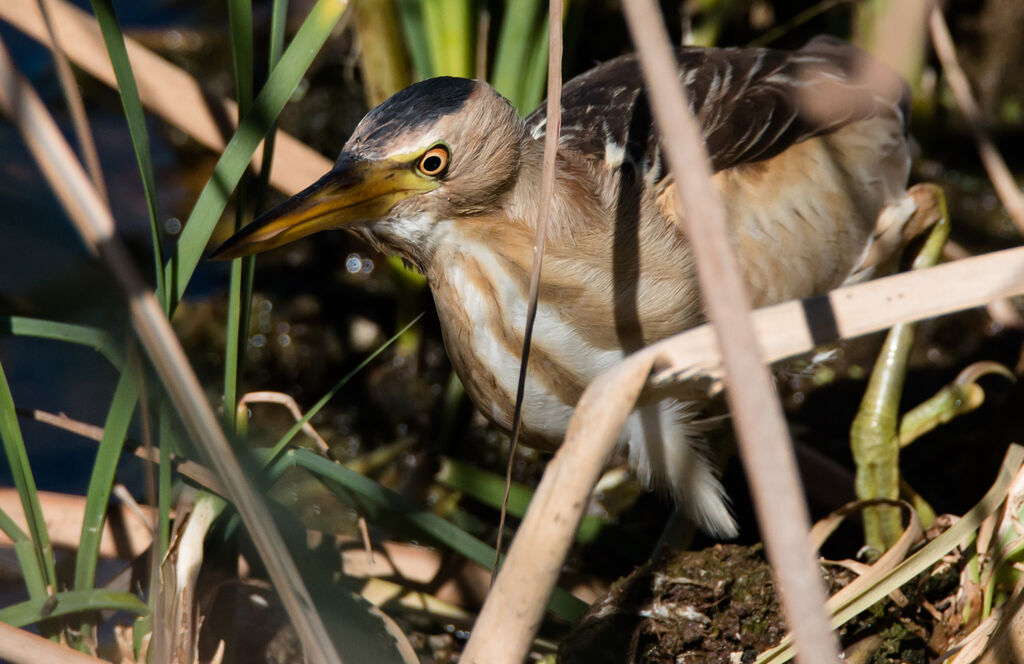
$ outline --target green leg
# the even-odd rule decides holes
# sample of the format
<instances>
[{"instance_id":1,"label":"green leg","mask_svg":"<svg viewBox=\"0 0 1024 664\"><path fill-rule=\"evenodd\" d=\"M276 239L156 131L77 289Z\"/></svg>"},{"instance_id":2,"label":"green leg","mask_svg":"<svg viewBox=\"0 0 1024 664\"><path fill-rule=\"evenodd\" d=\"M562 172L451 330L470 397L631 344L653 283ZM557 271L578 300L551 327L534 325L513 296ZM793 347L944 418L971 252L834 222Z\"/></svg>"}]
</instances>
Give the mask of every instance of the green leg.
<instances>
[{"instance_id":1,"label":"green leg","mask_svg":"<svg viewBox=\"0 0 1024 664\"><path fill-rule=\"evenodd\" d=\"M856 466L855 490L858 498L866 500L884 498L896 500L899 496L900 482L898 465L899 443L897 432L899 402L905 376L907 360L913 342L914 324L896 325L888 334L870 377L867 390L851 428L851 447ZM879 555L897 540L902 530L899 508L891 506L875 506L866 509L864 514L865 544ZM934 224L924 245L913 264L913 270L929 267L937 263L949 233L949 224L944 196L940 188L935 187L933 191L940 214L938 221Z\"/></svg>"}]
</instances>

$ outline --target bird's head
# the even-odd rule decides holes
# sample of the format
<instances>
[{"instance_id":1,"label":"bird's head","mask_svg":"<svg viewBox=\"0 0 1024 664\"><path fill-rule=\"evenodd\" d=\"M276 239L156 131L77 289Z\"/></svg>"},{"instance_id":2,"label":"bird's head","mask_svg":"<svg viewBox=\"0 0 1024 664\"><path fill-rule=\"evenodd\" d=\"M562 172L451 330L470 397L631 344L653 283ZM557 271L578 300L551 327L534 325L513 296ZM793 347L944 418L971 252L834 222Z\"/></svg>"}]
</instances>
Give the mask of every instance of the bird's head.
<instances>
[{"instance_id":1,"label":"bird's head","mask_svg":"<svg viewBox=\"0 0 1024 664\"><path fill-rule=\"evenodd\" d=\"M439 222L492 213L517 179L524 126L511 105L488 84L449 76L419 82L399 92L369 112L357 126L331 171L300 193L253 221L218 248L211 258L229 259L273 249L323 229L350 228L403 254L414 254Z\"/></svg>"}]
</instances>

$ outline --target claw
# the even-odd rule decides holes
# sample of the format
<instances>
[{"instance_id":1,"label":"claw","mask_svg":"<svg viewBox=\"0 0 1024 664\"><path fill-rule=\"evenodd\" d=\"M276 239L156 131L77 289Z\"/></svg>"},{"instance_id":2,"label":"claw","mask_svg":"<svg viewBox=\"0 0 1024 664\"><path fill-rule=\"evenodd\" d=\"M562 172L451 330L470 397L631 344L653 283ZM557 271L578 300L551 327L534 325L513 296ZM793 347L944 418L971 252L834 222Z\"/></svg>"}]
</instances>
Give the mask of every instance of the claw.
<instances>
[{"instance_id":1,"label":"claw","mask_svg":"<svg viewBox=\"0 0 1024 664\"><path fill-rule=\"evenodd\" d=\"M958 386L963 386L974 383L983 376L993 374L1000 375L1006 378L1012 382L1016 382L1016 376L1007 368L1001 364L993 361L980 361L972 364L962 370L954 380L954 384Z\"/></svg>"}]
</instances>

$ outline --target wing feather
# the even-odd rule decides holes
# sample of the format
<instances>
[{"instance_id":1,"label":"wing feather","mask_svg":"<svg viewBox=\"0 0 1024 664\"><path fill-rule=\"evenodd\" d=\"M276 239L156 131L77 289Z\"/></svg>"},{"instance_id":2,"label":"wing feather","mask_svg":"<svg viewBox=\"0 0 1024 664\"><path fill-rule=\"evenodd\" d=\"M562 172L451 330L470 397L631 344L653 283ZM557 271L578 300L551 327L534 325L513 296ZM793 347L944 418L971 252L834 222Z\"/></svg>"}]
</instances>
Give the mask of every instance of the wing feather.
<instances>
[{"instance_id":1,"label":"wing feather","mask_svg":"<svg viewBox=\"0 0 1024 664\"><path fill-rule=\"evenodd\" d=\"M679 78L686 91L691 111L698 117L714 171L775 156L795 143L837 130L853 122L888 113L906 129L909 89L897 74L853 46L831 37L817 37L797 51L731 48L713 49L685 47L678 50ZM638 168L645 177L661 177L659 140L646 98L640 67L635 55L626 55L607 62L569 81L562 90L563 119L560 146L615 168L624 161ZM538 140L546 130L545 103L525 120L529 130Z\"/></svg>"}]
</instances>

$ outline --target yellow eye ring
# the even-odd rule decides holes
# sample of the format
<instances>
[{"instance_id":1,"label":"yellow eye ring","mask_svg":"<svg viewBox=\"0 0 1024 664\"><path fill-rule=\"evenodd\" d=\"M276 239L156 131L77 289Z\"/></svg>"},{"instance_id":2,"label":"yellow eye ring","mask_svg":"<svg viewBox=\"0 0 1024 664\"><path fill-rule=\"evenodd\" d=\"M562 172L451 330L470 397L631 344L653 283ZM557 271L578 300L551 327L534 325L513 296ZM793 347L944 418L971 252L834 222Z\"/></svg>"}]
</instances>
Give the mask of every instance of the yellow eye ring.
<instances>
[{"instance_id":1,"label":"yellow eye ring","mask_svg":"<svg viewBox=\"0 0 1024 664\"><path fill-rule=\"evenodd\" d=\"M450 159L450 154L447 148L441 145L437 145L425 152L418 162L417 167L420 173L429 177L436 177L442 174L448 166Z\"/></svg>"}]
</instances>

